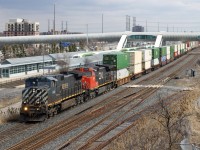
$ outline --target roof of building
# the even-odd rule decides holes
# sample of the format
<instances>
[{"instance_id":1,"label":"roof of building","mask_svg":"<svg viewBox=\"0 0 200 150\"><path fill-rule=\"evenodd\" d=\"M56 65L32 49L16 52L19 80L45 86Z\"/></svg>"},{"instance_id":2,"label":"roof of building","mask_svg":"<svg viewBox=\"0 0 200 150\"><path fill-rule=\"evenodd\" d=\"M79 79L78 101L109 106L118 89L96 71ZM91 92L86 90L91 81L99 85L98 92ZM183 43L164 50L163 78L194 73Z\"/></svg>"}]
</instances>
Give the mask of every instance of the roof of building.
<instances>
[{"instance_id":1,"label":"roof of building","mask_svg":"<svg viewBox=\"0 0 200 150\"><path fill-rule=\"evenodd\" d=\"M44 57L42 56L24 57L22 58L15 58L7 59L4 61L2 63L3 66L9 64L13 66L17 66L21 65L30 64L40 63L44 61L44 62L48 62L53 60L52 59L49 55L44 55Z\"/></svg>"},{"instance_id":2,"label":"roof of building","mask_svg":"<svg viewBox=\"0 0 200 150\"><path fill-rule=\"evenodd\" d=\"M67 63L68 63L68 65L72 67L86 64L91 63L102 61L103 57L103 54L96 54L96 55L79 58L76 58L70 57L76 55L83 53L81 50L81 52L77 52L63 53L58 53L52 54L41 56L26 57L20 58L15 58L7 59L0 64L0 68L6 68L14 66L26 65L30 64L43 63L44 60L44 62L59 61L63 61Z\"/></svg>"}]
</instances>

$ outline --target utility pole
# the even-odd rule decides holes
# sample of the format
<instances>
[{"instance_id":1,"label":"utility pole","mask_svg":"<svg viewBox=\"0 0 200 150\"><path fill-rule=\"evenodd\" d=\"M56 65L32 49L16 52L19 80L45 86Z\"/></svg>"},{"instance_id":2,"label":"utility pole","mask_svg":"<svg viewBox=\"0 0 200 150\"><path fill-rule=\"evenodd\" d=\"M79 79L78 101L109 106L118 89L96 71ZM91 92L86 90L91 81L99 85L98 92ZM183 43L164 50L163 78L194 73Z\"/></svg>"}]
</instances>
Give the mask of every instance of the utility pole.
<instances>
[{"instance_id":1,"label":"utility pole","mask_svg":"<svg viewBox=\"0 0 200 150\"><path fill-rule=\"evenodd\" d=\"M44 51L45 47L42 48L43 58L43 76L44 74Z\"/></svg>"},{"instance_id":2,"label":"utility pole","mask_svg":"<svg viewBox=\"0 0 200 150\"><path fill-rule=\"evenodd\" d=\"M62 25L61 30L61 34L63 34L63 22L62 20L62 24L61 27Z\"/></svg>"},{"instance_id":3,"label":"utility pole","mask_svg":"<svg viewBox=\"0 0 200 150\"><path fill-rule=\"evenodd\" d=\"M54 19L53 32L53 36L55 33L55 3L54 5Z\"/></svg>"},{"instance_id":4,"label":"utility pole","mask_svg":"<svg viewBox=\"0 0 200 150\"><path fill-rule=\"evenodd\" d=\"M159 26L159 21L158 24L158 33L160 31Z\"/></svg>"},{"instance_id":5,"label":"utility pole","mask_svg":"<svg viewBox=\"0 0 200 150\"><path fill-rule=\"evenodd\" d=\"M87 32L87 47L88 45L88 24L86 24Z\"/></svg>"},{"instance_id":6,"label":"utility pole","mask_svg":"<svg viewBox=\"0 0 200 150\"><path fill-rule=\"evenodd\" d=\"M168 31L168 23L167 25L167 33Z\"/></svg>"},{"instance_id":7,"label":"utility pole","mask_svg":"<svg viewBox=\"0 0 200 150\"><path fill-rule=\"evenodd\" d=\"M102 15L102 34L103 32L103 13Z\"/></svg>"},{"instance_id":8,"label":"utility pole","mask_svg":"<svg viewBox=\"0 0 200 150\"><path fill-rule=\"evenodd\" d=\"M48 18L48 32L50 32L50 20Z\"/></svg>"},{"instance_id":9,"label":"utility pole","mask_svg":"<svg viewBox=\"0 0 200 150\"><path fill-rule=\"evenodd\" d=\"M66 34L68 31L68 24L66 20Z\"/></svg>"},{"instance_id":10,"label":"utility pole","mask_svg":"<svg viewBox=\"0 0 200 150\"><path fill-rule=\"evenodd\" d=\"M146 32L148 32L147 27L147 19L146 22Z\"/></svg>"}]
</instances>

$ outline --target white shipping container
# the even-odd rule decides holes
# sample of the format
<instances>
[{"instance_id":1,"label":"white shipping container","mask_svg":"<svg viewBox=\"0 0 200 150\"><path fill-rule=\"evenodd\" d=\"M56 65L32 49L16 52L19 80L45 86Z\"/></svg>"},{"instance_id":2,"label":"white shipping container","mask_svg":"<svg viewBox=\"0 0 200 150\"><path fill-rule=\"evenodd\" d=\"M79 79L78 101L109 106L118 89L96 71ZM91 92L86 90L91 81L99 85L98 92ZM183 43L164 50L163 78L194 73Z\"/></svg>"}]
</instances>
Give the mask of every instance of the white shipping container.
<instances>
[{"instance_id":1,"label":"white shipping container","mask_svg":"<svg viewBox=\"0 0 200 150\"><path fill-rule=\"evenodd\" d=\"M176 54L180 55L181 45L182 44L178 44L178 53Z\"/></svg>"},{"instance_id":2,"label":"white shipping container","mask_svg":"<svg viewBox=\"0 0 200 150\"><path fill-rule=\"evenodd\" d=\"M181 46L182 46L181 49L184 50L185 50L185 43L182 43Z\"/></svg>"},{"instance_id":3,"label":"white shipping container","mask_svg":"<svg viewBox=\"0 0 200 150\"><path fill-rule=\"evenodd\" d=\"M135 74L141 73L142 71L142 62L141 64L137 64L129 67L129 69L130 73Z\"/></svg>"},{"instance_id":4,"label":"white shipping container","mask_svg":"<svg viewBox=\"0 0 200 150\"><path fill-rule=\"evenodd\" d=\"M150 62L153 62L151 63L153 67L154 66L159 65L159 59L157 58L158 59L154 59Z\"/></svg>"},{"instance_id":5,"label":"white shipping container","mask_svg":"<svg viewBox=\"0 0 200 150\"><path fill-rule=\"evenodd\" d=\"M130 51L126 52L129 53L130 57L130 65L141 64L142 62L142 52L140 51Z\"/></svg>"},{"instance_id":6,"label":"white shipping container","mask_svg":"<svg viewBox=\"0 0 200 150\"><path fill-rule=\"evenodd\" d=\"M184 43L185 51L188 51L188 48L186 43Z\"/></svg>"},{"instance_id":7,"label":"white shipping container","mask_svg":"<svg viewBox=\"0 0 200 150\"><path fill-rule=\"evenodd\" d=\"M151 61L152 59L152 50L150 49L142 49L137 51L142 51L142 62Z\"/></svg>"},{"instance_id":8,"label":"white shipping container","mask_svg":"<svg viewBox=\"0 0 200 150\"><path fill-rule=\"evenodd\" d=\"M167 54L168 55L170 55L170 46L166 46Z\"/></svg>"},{"instance_id":9,"label":"white shipping container","mask_svg":"<svg viewBox=\"0 0 200 150\"><path fill-rule=\"evenodd\" d=\"M174 45L174 52L177 52L178 50L178 45Z\"/></svg>"},{"instance_id":10,"label":"white shipping container","mask_svg":"<svg viewBox=\"0 0 200 150\"><path fill-rule=\"evenodd\" d=\"M168 55L167 56L167 60L171 59L170 58L170 54Z\"/></svg>"},{"instance_id":11,"label":"white shipping container","mask_svg":"<svg viewBox=\"0 0 200 150\"><path fill-rule=\"evenodd\" d=\"M117 79L122 79L129 76L129 72L128 69L124 68L124 69L117 70Z\"/></svg>"},{"instance_id":12,"label":"white shipping container","mask_svg":"<svg viewBox=\"0 0 200 150\"><path fill-rule=\"evenodd\" d=\"M191 47L194 48L194 42L192 40L191 44Z\"/></svg>"},{"instance_id":13,"label":"white shipping container","mask_svg":"<svg viewBox=\"0 0 200 150\"><path fill-rule=\"evenodd\" d=\"M149 61L143 62L142 65L142 69L145 70L152 68L151 67L151 60Z\"/></svg>"},{"instance_id":14,"label":"white shipping container","mask_svg":"<svg viewBox=\"0 0 200 150\"><path fill-rule=\"evenodd\" d=\"M178 44L178 50L181 50L181 44Z\"/></svg>"}]
</instances>

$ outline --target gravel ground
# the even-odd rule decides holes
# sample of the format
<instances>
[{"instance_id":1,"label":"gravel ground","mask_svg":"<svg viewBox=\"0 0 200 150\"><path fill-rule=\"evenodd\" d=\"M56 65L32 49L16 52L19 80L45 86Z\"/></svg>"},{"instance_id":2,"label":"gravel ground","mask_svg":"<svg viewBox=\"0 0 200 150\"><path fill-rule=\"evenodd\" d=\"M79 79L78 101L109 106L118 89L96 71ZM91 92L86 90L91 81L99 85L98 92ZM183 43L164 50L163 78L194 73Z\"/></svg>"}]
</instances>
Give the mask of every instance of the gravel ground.
<instances>
[{"instance_id":1,"label":"gravel ground","mask_svg":"<svg viewBox=\"0 0 200 150\"><path fill-rule=\"evenodd\" d=\"M6 141L4 143L0 143L0 149L4 150L4 149L8 148L12 145L13 145L22 140L25 139L30 136L35 134L40 131L54 124L67 118L73 117L74 115L92 106L101 101L105 98L111 95L116 94L123 89L125 89L122 87L120 87L106 94L89 101L89 102L83 104L72 109L67 110L52 118L47 120L47 121L41 123L37 123L32 126L32 127L25 131L21 134L13 136L12 140ZM79 133L85 129L85 128L90 126L99 120L102 116L100 117L95 119L91 121L77 129L68 133L68 134L62 136L44 146L42 149L55 149L58 144L62 143L71 137L70 135L78 134ZM155 102L156 100L157 95L161 93L161 94L166 93L166 90L167 89L162 89L159 91L153 96L149 98L148 102L140 106L141 108L134 109L133 112L139 111L137 109L142 109L142 108L147 106ZM128 84L135 84L148 77L153 74L153 75L157 75L155 74L159 71L155 71L150 74L148 74ZM1 125L0 126L0 132L4 130L9 128L9 127L13 126L18 123L9 123ZM146 84L151 84L151 82L153 81L150 80L146 81ZM170 94L174 93L174 91L168 90L167 91ZM167 78L167 74L163 72L162 76L166 76ZM160 68L164 70L167 66ZM132 89L137 91L139 89ZM177 62L173 62L171 64L175 63ZM160 76L159 80L161 78Z\"/></svg>"},{"instance_id":2,"label":"gravel ground","mask_svg":"<svg viewBox=\"0 0 200 150\"><path fill-rule=\"evenodd\" d=\"M4 98L9 99L10 99L14 97L16 97L16 95L21 95L22 89L25 87L23 87L19 86L21 87L11 88L0 88L0 100L2 99L6 99Z\"/></svg>"}]
</instances>

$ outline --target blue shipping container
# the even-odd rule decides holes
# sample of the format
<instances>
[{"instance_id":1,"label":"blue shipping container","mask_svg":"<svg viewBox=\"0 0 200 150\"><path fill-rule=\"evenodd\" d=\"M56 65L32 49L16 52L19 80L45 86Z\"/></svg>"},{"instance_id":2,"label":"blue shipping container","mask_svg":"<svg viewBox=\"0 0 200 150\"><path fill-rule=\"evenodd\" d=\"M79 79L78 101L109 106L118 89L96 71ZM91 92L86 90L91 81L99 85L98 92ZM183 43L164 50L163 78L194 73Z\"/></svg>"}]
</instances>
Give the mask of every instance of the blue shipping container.
<instances>
[{"instance_id":1,"label":"blue shipping container","mask_svg":"<svg viewBox=\"0 0 200 150\"><path fill-rule=\"evenodd\" d=\"M162 62L165 62L166 60L166 56L162 56L161 59Z\"/></svg>"}]
</instances>

